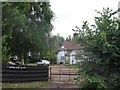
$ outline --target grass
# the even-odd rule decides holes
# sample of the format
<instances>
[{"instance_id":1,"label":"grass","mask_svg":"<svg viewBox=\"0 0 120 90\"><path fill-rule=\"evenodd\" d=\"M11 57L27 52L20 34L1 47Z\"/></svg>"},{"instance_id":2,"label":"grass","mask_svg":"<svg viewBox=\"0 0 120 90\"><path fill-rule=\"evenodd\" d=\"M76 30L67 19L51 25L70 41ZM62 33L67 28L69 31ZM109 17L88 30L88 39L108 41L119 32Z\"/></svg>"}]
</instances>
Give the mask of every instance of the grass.
<instances>
[{"instance_id":1,"label":"grass","mask_svg":"<svg viewBox=\"0 0 120 90\"><path fill-rule=\"evenodd\" d=\"M76 69L80 67L79 66L78 64L75 64L71 65L71 69L72 68Z\"/></svg>"},{"instance_id":2,"label":"grass","mask_svg":"<svg viewBox=\"0 0 120 90\"><path fill-rule=\"evenodd\" d=\"M69 67L73 69L79 69L79 65L77 64L71 64L73 65L69 64L64 66Z\"/></svg>"},{"instance_id":3,"label":"grass","mask_svg":"<svg viewBox=\"0 0 120 90\"><path fill-rule=\"evenodd\" d=\"M47 81L42 82L38 81L40 82L35 82L21 83L2 83L2 87L3 89L6 88L41 88L46 87L51 83Z\"/></svg>"}]
</instances>

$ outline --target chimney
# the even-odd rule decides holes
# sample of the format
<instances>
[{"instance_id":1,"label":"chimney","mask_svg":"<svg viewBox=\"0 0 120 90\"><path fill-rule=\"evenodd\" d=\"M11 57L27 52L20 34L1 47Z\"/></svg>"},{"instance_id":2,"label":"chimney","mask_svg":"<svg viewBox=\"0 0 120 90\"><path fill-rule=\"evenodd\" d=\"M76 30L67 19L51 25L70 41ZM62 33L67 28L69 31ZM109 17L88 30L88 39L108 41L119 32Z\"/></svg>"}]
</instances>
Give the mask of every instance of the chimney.
<instances>
[{"instance_id":1,"label":"chimney","mask_svg":"<svg viewBox=\"0 0 120 90\"><path fill-rule=\"evenodd\" d=\"M73 39L74 38L78 37L78 33L74 33L73 35Z\"/></svg>"}]
</instances>

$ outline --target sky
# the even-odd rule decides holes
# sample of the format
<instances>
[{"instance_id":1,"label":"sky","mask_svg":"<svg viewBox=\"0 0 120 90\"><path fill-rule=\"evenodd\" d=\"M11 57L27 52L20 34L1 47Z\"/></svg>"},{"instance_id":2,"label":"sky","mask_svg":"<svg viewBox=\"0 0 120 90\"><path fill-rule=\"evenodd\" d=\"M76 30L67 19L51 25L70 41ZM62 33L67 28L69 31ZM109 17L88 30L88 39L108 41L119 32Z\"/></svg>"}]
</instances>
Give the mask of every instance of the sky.
<instances>
[{"instance_id":1,"label":"sky","mask_svg":"<svg viewBox=\"0 0 120 90\"><path fill-rule=\"evenodd\" d=\"M93 24L94 24L94 18L95 16L99 16L99 14L97 14L95 10L100 11L102 11L104 6L104 8L107 8L108 7L114 11L118 9L118 3L120 0L50 0L51 8L54 14L55 14L54 21L53 19L52 23L54 27L52 33L53 35L57 35L58 33L65 38L69 36L70 35L72 36L74 32L71 30L76 28L74 27L77 26L81 28L81 27L83 23L83 21L88 21L90 25Z\"/></svg>"}]
</instances>

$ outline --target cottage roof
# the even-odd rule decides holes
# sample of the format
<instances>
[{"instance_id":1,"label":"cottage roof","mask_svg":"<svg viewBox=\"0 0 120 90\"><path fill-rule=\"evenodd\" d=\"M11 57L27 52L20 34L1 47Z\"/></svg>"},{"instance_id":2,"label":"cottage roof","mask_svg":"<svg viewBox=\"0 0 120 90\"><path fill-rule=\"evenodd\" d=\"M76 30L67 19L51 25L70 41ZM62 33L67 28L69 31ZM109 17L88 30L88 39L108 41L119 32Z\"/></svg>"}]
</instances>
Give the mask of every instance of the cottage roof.
<instances>
[{"instance_id":1,"label":"cottage roof","mask_svg":"<svg viewBox=\"0 0 120 90\"><path fill-rule=\"evenodd\" d=\"M66 51L70 50L68 51L75 50L80 50L80 46L81 48L80 44L76 44L71 41L64 41L63 46L65 47L61 49L63 50L68 50ZM65 48L66 49L64 49L64 48Z\"/></svg>"}]
</instances>

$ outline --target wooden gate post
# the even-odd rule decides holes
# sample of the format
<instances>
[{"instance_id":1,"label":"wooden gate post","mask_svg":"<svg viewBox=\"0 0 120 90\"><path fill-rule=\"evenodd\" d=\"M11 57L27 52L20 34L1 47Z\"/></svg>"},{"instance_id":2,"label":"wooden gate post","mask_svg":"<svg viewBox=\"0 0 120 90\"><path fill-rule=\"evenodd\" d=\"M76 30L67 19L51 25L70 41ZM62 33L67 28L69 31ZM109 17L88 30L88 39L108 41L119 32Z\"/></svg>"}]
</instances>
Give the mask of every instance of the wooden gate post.
<instances>
[{"instance_id":1,"label":"wooden gate post","mask_svg":"<svg viewBox=\"0 0 120 90\"><path fill-rule=\"evenodd\" d=\"M70 66L69 68L69 82L70 80Z\"/></svg>"},{"instance_id":2,"label":"wooden gate post","mask_svg":"<svg viewBox=\"0 0 120 90\"><path fill-rule=\"evenodd\" d=\"M51 82L51 66L49 69L50 70L49 73L50 71L49 75L50 80Z\"/></svg>"},{"instance_id":3,"label":"wooden gate post","mask_svg":"<svg viewBox=\"0 0 120 90\"><path fill-rule=\"evenodd\" d=\"M59 69L59 82L60 80L60 67Z\"/></svg>"}]
</instances>

